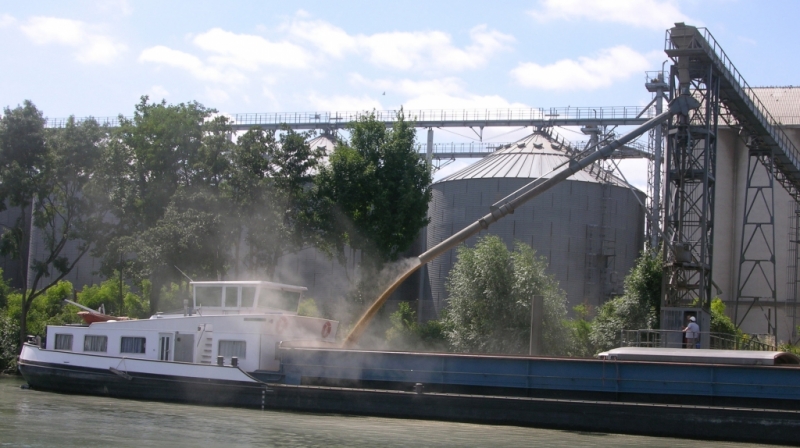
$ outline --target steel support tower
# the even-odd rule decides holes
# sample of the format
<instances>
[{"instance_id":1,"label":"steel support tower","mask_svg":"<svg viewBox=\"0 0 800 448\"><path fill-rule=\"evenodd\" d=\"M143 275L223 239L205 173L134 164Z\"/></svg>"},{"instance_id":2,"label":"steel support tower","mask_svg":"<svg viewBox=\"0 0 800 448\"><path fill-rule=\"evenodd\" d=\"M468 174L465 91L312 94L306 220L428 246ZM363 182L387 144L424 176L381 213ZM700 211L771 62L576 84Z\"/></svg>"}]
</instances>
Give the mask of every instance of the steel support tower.
<instances>
[{"instance_id":1,"label":"steel support tower","mask_svg":"<svg viewBox=\"0 0 800 448\"><path fill-rule=\"evenodd\" d=\"M713 232L715 174L716 164L717 132L720 104L719 93L720 83L719 76L713 64L694 57L696 52L692 45L692 35L684 35L674 27L668 37L667 53L673 61L670 72L670 100L687 93L700 102L700 107L685 114L675 114L668 123L667 144L664 239L665 271L663 293L663 304L668 307L692 306L709 309L712 296Z\"/></svg>"}]
</instances>

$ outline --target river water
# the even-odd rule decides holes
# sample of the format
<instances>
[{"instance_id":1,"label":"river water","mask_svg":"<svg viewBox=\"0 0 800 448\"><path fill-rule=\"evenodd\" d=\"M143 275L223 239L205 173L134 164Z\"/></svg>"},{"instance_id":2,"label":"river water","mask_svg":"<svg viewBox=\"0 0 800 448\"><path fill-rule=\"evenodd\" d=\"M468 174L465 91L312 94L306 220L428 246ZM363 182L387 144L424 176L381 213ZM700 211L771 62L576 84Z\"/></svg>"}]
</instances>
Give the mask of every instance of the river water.
<instances>
[{"instance_id":1,"label":"river water","mask_svg":"<svg viewBox=\"0 0 800 448\"><path fill-rule=\"evenodd\" d=\"M60 394L21 389L24 381L17 377L0 377L0 447L75 447L98 446L131 447L324 447L548 447L668 447L685 446L748 447L760 445L700 441L503 426L402 419L267 411L174 404Z\"/></svg>"}]
</instances>

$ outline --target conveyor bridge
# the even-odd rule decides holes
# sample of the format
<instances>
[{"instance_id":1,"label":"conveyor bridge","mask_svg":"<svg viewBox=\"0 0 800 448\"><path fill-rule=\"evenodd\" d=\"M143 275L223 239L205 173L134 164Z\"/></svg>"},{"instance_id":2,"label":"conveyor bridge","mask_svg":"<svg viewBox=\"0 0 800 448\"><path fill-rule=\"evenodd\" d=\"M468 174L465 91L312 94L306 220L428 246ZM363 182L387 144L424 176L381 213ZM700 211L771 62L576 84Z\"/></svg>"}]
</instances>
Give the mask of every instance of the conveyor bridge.
<instances>
[{"instance_id":1,"label":"conveyor bridge","mask_svg":"<svg viewBox=\"0 0 800 448\"><path fill-rule=\"evenodd\" d=\"M736 68L713 36L707 29L688 26L678 26L667 30L665 51L669 57L688 56L691 62L688 66L691 78L701 78L706 74L697 72L706 69L710 63L720 78L719 97L723 107L719 115L731 125L739 125L751 139L749 146L772 153L775 179L796 199L800 199L800 152L780 127L779 122L774 119Z\"/></svg>"}]
</instances>

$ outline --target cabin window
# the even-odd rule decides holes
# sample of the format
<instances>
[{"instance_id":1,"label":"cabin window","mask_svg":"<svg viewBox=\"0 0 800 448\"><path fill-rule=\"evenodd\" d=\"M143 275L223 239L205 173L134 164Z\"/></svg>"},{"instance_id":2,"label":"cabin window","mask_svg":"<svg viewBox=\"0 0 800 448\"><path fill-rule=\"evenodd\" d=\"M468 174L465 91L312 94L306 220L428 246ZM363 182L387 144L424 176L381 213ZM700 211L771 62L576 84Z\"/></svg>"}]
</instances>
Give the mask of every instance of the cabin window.
<instances>
[{"instance_id":1,"label":"cabin window","mask_svg":"<svg viewBox=\"0 0 800 448\"><path fill-rule=\"evenodd\" d=\"M121 344L120 353L145 353L145 345L146 339L142 337L121 337Z\"/></svg>"},{"instance_id":2,"label":"cabin window","mask_svg":"<svg viewBox=\"0 0 800 448\"><path fill-rule=\"evenodd\" d=\"M272 289L262 288L259 294L258 305L259 308L263 308L296 312L299 304L300 293L296 292L278 290Z\"/></svg>"},{"instance_id":3,"label":"cabin window","mask_svg":"<svg viewBox=\"0 0 800 448\"><path fill-rule=\"evenodd\" d=\"M238 297L237 299L238 288L236 287L225 287L224 304L225 307L238 307L237 301Z\"/></svg>"},{"instance_id":4,"label":"cabin window","mask_svg":"<svg viewBox=\"0 0 800 448\"><path fill-rule=\"evenodd\" d=\"M246 355L246 341L241 341L219 340L219 346L218 355L227 358L236 357L239 359L245 359Z\"/></svg>"},{"instance_id":5,"label":"cabin window","mask_svg":"<svg viewBox=\"0 0 800 448\"><path fill-rule=\"evenodd\" d=\"M203 286L205 287L199 287L195 286L195 294L196 306L215 307L221 307L222 287L215 286L211 287Z\"/></svg>"},{"instance_id":6,"label":"cabin window","mask_svg":"<svg viewBox=\"0 0 800 448\"><path fill-rule=\"evenodd\" d=\"M241 292L241 307L246 308L252 308L254 304L256 288L254 287L242 287Z\"/></svg>"},{"instance_id":7,"label":"cabin window","mask_svg":"<svg viewBox=\"0 0 800 448\"><path fill-rule=\"evenodd\" d=\"M84 338L84 352L107 352L107 336L86 335Z\"/></svg>"},{"instance_id":8,"label":"cabin window","mask_svg":"<svg viewBox=\"0 0 800 448\"><path fill-rule=\"evenodd\" d=\"M72 351L73 343L73 334L55 334L55 350L61 350Z\"/></svg>"}]
</instances>

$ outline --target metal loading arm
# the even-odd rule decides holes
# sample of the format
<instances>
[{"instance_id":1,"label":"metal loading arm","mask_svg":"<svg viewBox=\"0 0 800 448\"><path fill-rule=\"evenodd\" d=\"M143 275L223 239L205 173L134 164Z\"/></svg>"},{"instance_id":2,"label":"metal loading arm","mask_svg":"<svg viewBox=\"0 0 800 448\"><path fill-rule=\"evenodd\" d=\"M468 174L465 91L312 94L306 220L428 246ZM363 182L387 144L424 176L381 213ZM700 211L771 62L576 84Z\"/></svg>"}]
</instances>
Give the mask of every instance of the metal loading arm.
<instances>
[{"instance_id":1,"label":"metal loading arm","mask_svg":"<svg viewBox=\"0 0 800 448\"><path fill-rule=\"evenodd\" d=\"M600 159L608 157L617 149L667 120L674 114L688 115L689 110L697 108L700 103L689 95L682 95L669 103L668 110L656 116L622 137L579 160L573 160L553 170L548 177L535 180L495 204L490 213L420 255L419 261L396 279L392 284L366 311L343 341L342 348L350 348L356 344L374 316L400 284L421 266L427 263L498 221L509 214L513 214L515 209L561 182L580 170Z\"/></svg>"}]
</instances>

